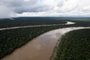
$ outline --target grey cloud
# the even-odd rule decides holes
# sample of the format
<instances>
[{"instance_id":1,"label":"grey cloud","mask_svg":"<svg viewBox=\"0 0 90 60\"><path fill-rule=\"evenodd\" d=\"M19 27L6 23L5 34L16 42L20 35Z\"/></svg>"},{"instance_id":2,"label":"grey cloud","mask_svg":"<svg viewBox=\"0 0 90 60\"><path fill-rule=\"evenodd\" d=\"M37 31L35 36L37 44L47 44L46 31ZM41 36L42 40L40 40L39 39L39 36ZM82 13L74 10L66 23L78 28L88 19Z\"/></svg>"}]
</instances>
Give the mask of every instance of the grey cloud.
<instances>
[{"instance_id":1,"label":"grey cloud","mask_svg":"<svg viewBox=\"0 0 90 60\"><path fill-rule=\"evenodd\" d=\"M14 17L16 13L11 9L6 7L7 6L1 5L0 6L0 18L5 18Z\"/></svg>"},{"instance_id":2,"label":"grey cloud","mask_svg":"<svg viewBox=\"0 0 90 60\"><path fill-rule=\"evenodd\" d=\"M42 2L44 0L31 0L30 2L26 2L23 0L2 0L0 1L1 3L0 4L5 5L8 7L9 7L15 11L15 12L19 13L20 11L20 13L25 12L37 12L42 11L40 12L44 11L47 11L52 9L52 8L46 5L43 5Z\"/></svg>"},{"instance_id":3,"label":"grey cloud","mask_svg":"<svg viewBox=\"0 0 90 60\"><path fill-rule=\"evenodd\" d=\"M81 12L86 12L84 11L88 12L86 11L90 12L90 9L87 9L90 8L90 7L85 8L87 7L85 6L85 7L83 10L84 3L86 5L87 3L89 1L90 2L89 0L88 0L87 1L86 3L85 0L80 1L78 0L72 0L74 1L70 0L32 0L28 1L22 0L0 0L0 17L2 14L2 18L4 16L5 18L7 14L8 18L10 16L13 14L17 13L18 14L26 12L32 12L30 13L35 12L33 13L42 12L52 12L53 11L54 12L63 14L69 12L75 11L78 12L76 11ZM77 2L72 2L75 1L79 1L80 2L79 5L77 5L73 10L73 7L74 3L77 4ZM89 2L88 5L90 6Z\"/></svg>"},{"instance_id":4,"label":"grey cloud","mask_svg":"<svg viewBox=\"0 0 90 60\"><path fill-rule=\"evenodd\" d=\"M17 12L17 14L25 12L46 12L53 9L53 8L47 5L43 4L45 0L31 0L27 2L23 0L0 0L0 18L4 18L5 17L6 18L11 17L11 16L16 14Z\"/></svg>"}]
</instances>

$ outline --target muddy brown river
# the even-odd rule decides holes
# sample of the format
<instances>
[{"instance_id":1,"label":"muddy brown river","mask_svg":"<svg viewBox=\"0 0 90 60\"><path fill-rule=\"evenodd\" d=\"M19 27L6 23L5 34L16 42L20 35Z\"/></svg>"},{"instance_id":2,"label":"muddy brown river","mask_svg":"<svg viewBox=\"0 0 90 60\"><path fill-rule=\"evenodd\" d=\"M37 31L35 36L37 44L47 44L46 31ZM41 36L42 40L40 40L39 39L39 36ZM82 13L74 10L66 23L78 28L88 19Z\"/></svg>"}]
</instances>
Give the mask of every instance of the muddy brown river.
<instances>
[{"instance_id":1,"label":"muddy brown river","mask_svg":"<svg viewBox=\"0 0 90 60\"><path fill-rule=\"evenodd\" d=\"M64 28L50 31L43 34L36 38L35 38L31 41L27 43L27 44L20 48L16 50L10 55L9 55L2 59L3 60L49 60L52 55L54 48L55 47L58 40L58 38L59 40L61 36L67 32L72 31L70 30L84 29L84 27L72 27L68 28Z\"/></svg>"}]
</instances>

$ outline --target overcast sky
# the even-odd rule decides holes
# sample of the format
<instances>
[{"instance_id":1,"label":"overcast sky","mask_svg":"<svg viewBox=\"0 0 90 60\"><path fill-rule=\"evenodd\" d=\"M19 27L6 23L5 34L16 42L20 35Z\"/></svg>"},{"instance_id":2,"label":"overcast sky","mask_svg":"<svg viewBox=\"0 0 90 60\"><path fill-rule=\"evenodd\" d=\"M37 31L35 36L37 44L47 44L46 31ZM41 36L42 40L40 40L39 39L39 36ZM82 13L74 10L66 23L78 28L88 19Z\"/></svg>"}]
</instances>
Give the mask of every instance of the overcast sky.
<instances>
[{"instance_id":1,"label":"overcast sky","mask_svg":"<svg viewBox=\"0 0 90 60\"><path fill-rule=\"evenodd\" d=\"M0 0L0 18L6 18L16 16L90 16L90 0Z\"/></svg>"}]
</instances>

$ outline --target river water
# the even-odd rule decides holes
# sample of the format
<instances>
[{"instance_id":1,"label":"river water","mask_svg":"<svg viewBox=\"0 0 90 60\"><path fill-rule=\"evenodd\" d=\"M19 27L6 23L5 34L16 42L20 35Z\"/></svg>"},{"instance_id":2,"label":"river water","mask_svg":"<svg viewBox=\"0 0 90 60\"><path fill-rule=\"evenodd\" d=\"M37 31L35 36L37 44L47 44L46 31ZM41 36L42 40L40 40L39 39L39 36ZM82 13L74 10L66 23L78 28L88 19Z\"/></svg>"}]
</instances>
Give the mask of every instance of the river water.
<instances>
[{"instance_id":1,"label":"river water","mask_svg":"<svg viewBox=\"0 0 90 60\"><path fill-rule=\"evenodd\" d=\"M16 50L10 55L9 55L2 59L3 60L49 60L52 55L54 48L55 47L57 42L60 38L61 36L67 32L71 31L72 30L82 29L85 27L76 27L78 28L74 27L69 27L71 28L64 28L50 31L43 34L38 37L33 39L33 40L29 42L25 45L23 47L19 48Z\"/></svg>"}]
</instances>

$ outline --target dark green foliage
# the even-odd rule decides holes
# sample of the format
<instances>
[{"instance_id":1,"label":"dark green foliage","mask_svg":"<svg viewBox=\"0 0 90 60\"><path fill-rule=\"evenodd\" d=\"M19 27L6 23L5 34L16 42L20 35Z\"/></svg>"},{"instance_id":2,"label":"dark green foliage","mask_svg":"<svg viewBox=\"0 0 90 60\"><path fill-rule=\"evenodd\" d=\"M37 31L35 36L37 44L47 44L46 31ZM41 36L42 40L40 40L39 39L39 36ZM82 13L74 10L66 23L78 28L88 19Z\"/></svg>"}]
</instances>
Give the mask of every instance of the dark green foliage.
<instances>
[{"instance_id":1,"label":"dark green foliage","mask_svg":"<svg viewBox=\"0 0 90 60\"><path fill-rule=\"evenodd\" d=\"M40 25L53 24L64 24L68 21L76 22L77 23L73 26L90 26L90 18L78 18L70 17L72 18L68 17L19 17L19 18L5 19L0 19L0 28L12 27L21 26L34 25ZM87 21L86 22L86 20L87 20Z\"/></svg>"},{"instance_id":2,"label":"dark green foliage","mask_svg":"<svg viewBox=\"0 0 90 60\"><path fill-rule=\"evenodd\" d=\"M38 27L26 28L18 29L10 30L6 30L0 31L0 58L1 58L9 54L15 50L15 49L20 47L25 44L29 41L41 34L53 29L61 28L63 26L57 25L59 26L52 26Z\"/></svg>"},{"instance_id":3,"label":"dark green foliage","mask_svg":"<svg viewBox=\"0 0 90 60\"><path fill-rule=\"evenodd\" d=\"M0 19L0 28L12 27L16 26L20 26L33 25L39 25L52 24L62 24L66 23L66 21L52 17L51 18L49 17L20 17L22 18L18 18L8 19Z\"/></svg>"},{"instance_id":4,"label":"dark green foliage","mask_svg":"<svg viewBox=\"0 0 90 60\"><path fill-rule=\"evenodd\" d=\"M90 22L88 22L88 23L84 21L85 22L80 21L76 21L72 20L77 23L73 25L62 25L50 26L44 27L46 26L42 27L38 27L26 28L19 29L9 30L0 31L0 59L5 56L13 52L15 49L20 47L25 44L29 41L41 34L46 32L50 30L64 27L73 27L77 26L75 27L80 26L90 26ZM68 18L62 18L58 17L58 18L53 17L55 18L50 17L46 18L48 17L41 17L43 18L39 17L25 17L21 18L23 17L19 18L7 19L0 19L0 28L12 27L16 26L14 27L18 26L22 26L33 25L43 25L47 24L45 25L52 24L65 24L67 20L66 19ZM67 21L73 21L71 20L67 19L69 20Z\"/></svg>"},{"instance_id":5,"label":"dark green foliage","mask_svg":"<svg viewBox=\"0 0 90 60\"><path fill-rule=\"evenodd\" d=\"M59 44L56 52L56 56L55 56L54 60L90 60L90 29L80 29L82 30L78 30L72 31L63 36L60 43Z\"/></svg>"}]
</instances>

